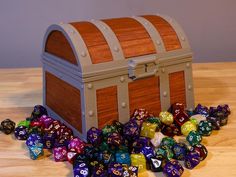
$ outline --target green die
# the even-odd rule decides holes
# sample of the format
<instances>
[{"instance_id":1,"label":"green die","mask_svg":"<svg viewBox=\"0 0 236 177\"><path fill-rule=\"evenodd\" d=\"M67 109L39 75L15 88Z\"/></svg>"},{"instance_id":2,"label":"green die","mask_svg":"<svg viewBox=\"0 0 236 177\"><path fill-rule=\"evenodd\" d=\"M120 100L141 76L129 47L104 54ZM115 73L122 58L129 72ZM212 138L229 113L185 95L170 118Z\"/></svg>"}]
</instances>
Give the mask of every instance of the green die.
<instances>
[{"instance_id":1,"label":"green die","mask_svg":"<svg viewBox=\"0 0 236 177\"><path fill-rule=\"evenodd\" d=\"M173 158L174 154L173 152L169 147L165 146L164 148L156 148L155 151L156 157L163 157L169 160Z\"/></svg>"},{"instance_id":2,"label":"green die","mask_svg":"<svg viewBox=\"0 0 236 177\"><path fill-rule=\"evenodd\" d=\"M117 130L115 126L111 125L107 125L102 129L102 133L105 141L106 139L107 141L107 138L111 133L116 132L117 132Z\"/></svg>"},{"instance_id":3,"label":"green die","mask_svg":"<svg viewBox=\"0 0 236 177\"><path fill-rule=\"evenodd\" d=\"M209 122L205 120L203 120L199 122L198 128L199 134L203 136L207 136L211 135L212 131L212 124Z\"/></svg>"},{"instance_id":4,"label":"green die","mask_svg":"<svg viewBox=\"0 0 236 177\"><path fill-rule=\"evenodd\" d=\"M147 123L148 122L155 124L156 124L158 129L161 130L162 126L162 124L160 118L156 117L150 117L147 119Z\"/></svg>"},{"instance_id":5,"label":"green die","mask_svg":"<svg viewBox=\"0 0 236 177\"><path fill-rule=\"evenodd\" d=\"M161 148L155 148L155 150L154 150L157 157L163 157L167 158L167 154L166 150L165 150Z\"/></svg>"},{"instance_id":6,"label":"green die","mask_svg":"<svg viewBox=\"0 0 236 177\"><path fill-rule=\"evenodd\" d=\"M163 147L164 151L165 149L167 159L169 159L169 160L173 158L174 156L174 154L171 148L167 146Z\"/></svg>"},{"instance_id":7,"label":"green die","mask_svg":"<svg viewBox=\"0 0 236 177\"><path fill-rule=\"evenodd\" d=\"M17 126L24 126L28 128L29 128L30 124L30 121L26 120L22 120L24 121L20 121Z\"/></svg>"},{"instance_id":8,"label":"green die","mask_svg":"<svg viewBox=\"0 0 236 177\"><path fill-rule=\"evenodd\" d=\"M109 145L104 141L100 144L99 149L102 151L108 151L109 149Z\"/></svg>"},{"instance_id":9,"label":"green die","mask_svg":"<svg viewBox=\"0 0 236 177\"><path fill-rule=\"evenodd\" d=\"M170 137L164 137L161 142L160 147L162 148L166 146L168 146L171 150L173 146L177 143L176 140Z\"/></svg>"},{"instance_id":10,"label":"green die","mask_svg":"<svg viewBox=\"0 0 236 177\"><path fill-rule=\"evenodd\" d=\"M202 136L196 131L191 131L186 138L186 139L189 143L192 147L193 146L201 143L202 139Z\"/></svg>"},{"instance_id":11,"label":"green die","mask_svg":"<svg viewBox=\"0 0 236 177\"><path fill-rule=\"evenodd\" d=\"M198 120L196 118L192 117L191 119L190 117L190 122L191 122L196 125L198 125Z\"/></svg>"}]
</instances>

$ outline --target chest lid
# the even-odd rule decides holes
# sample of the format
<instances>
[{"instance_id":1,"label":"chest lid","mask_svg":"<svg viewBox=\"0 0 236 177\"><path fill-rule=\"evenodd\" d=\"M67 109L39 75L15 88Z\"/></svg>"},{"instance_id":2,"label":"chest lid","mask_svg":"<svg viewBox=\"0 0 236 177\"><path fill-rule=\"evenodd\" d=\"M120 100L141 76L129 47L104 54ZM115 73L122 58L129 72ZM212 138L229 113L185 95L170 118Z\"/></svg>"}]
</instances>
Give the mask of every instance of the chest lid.
<instances>
[{"instance_id":1,"label":"chest lid","mask_svg":"<svg viewBox=\"0 0 236 177\"><path fill-rule=\"evenodd\" d=\"M64 68L75 75L84 80L88 78L95 78L98 76L102 77L113 76L128 74L130 78L135 79L154 75L158 70L158 65L159 61L167 59L170 60L181 60L182 57L191 56L191 51L186 37L183 31L176 21L166 16L146 15L142 16L126 18L122 18L99 20L94 20L81 22L63 23L52 25L48 28L44 38L42 58L43 58L43 62L54 64L58 67Z\"/></svg>"}]
</instances>

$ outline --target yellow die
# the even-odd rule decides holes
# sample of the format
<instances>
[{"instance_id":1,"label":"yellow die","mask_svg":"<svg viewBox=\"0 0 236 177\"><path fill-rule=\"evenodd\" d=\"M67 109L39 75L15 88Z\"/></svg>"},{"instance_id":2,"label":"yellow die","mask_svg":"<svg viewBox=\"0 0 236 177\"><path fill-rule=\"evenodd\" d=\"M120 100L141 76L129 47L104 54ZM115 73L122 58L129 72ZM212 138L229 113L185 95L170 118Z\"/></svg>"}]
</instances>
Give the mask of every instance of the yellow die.
<instances>
[{"instance_id":1,"label":"yellow die","mask_svg":"<svg viewBox=\"0 0 236 177\"><path fill-rule=\"evenodd\" d=\"M173 123L174 119L172 114L166 111L162 112L160 112L159 116L161 120L162 123L166 125L171 125Z\"/></svg>"},{"instance_id":2,"label":"yellow die","mask_svg":"<svg viewBox=\"0 0 236 177\"><path fill-rule=\"evenodd\" d=\"M152 139L154 136L156 131L157 125L158 124L155 124L147 122L143 122L141 129L140 136L147 137Z\"/></svg>"},{"instance_id":3,"label":"yellow die","mask_svg":"<svg viewBox=\"0 0 236 177\"><path fill-rule=\"evenodd\" d=\"M197 129L196 123L195 125L193 122L189 121L185 122L181 127L181 133L185 136L186 136L192 131L196 131Z\"/></svg>"},{"instance_id":4,"label":"yellow die","mask_svg":"<svg viewBox=\"0 0 236 177\"><path fill-rule=\"evenodd\" d=\"M141 173L146 171L146 160L144 155L140 153L141 154L131 154L131 165L134 166L138 167L138 172Z\"/></svg>"}]
</instances>

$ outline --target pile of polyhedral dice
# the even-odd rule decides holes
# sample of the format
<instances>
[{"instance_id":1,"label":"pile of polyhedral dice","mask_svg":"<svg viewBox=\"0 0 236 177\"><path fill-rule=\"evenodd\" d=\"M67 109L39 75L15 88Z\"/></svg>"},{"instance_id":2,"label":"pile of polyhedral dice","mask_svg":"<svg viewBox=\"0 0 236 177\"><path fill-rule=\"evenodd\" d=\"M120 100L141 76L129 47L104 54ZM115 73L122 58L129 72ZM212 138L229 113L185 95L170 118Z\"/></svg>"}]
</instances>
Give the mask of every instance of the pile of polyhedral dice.
<instances>
[{"instance_id":1,"label":"pile of polyhedral dice","mask_svg":"<svg viewBox=\"0 0 236 177\"><path fill-rule=\"evenodd\" d=\"M73 165L74 177L85 177L89 176L96 177L103 177L107 176L116 177L120 176L127 177L134 177L147 170L155 172L162 172L168 177L180 177L185 170L179 162L183 160L185 168L192 169L207 157L207 150L204 145L200 144L202 140L202 136L209 136L213 130L219 130L221 126L226 125L230 112L229 105L220 105L217 107L212 107L208 108L199 104L193 111L185 111L183 103L174 103L168 111L160 113L158 118L150 114L144 109L139 109L135 110L129 121L125 125L115 120L111 125L107 125L102 129L92 127L87 133L87 143L83 142L79 137L75 137L71 129L59 121L52 118L47 115L47 111L44 107L39 105L35 106L31 116L25 120L19 122L16 128L14 122L8 119L4 120L1 124L1 129L4 133L9 134L14 131L15 137L19 140L26 140L26 144L29 150L30 157L35 160L44 155L44 149L49 149L53 154L55 161L68 161ZM178 142L173 138L176 135L185 135L186 141Z\"/></svg>"}]
</instances>

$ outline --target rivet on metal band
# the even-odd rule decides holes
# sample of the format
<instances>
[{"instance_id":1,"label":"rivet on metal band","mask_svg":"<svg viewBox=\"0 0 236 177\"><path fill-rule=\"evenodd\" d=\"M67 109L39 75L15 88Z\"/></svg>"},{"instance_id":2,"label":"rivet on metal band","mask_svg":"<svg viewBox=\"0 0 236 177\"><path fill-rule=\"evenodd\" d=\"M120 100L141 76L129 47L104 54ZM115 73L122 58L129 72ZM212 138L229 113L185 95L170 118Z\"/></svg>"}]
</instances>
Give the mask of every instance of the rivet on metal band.
<instances>
[{"instance_id":1,"label":"rivet on metal band","mask_svg":"<svg viewBox=\"0 0 236 177\"><path fill-rule=\"evenodd\" d=\"M192 89L192 85L188 85L188 90L191 90Z\"/></svg>"},{"instance_id":2,"label":"rivet on metal band","mask_svg":"<svg viewBox=\"0 0 236 177\"><path fill-rule=\"evenodd\" d=\"M82 57L86 57L87 53L86 55L86 52L82 51L81 54Z\"/></svg>"},{"instance_id":3,"label":"rivet on metal band","mask_svg":"<svg viewBox=\"0 0 236 177\"><path fill-rule=\"evenodd\" d=\"M119 48L116 46L114 46L114 50L115 52L119 52Z\"/></svg>"},{"instance_id":4,"label":"rivet on metal band","mask_svg":"<svg viewBox=\"0 0 236 177\"><path fill-rule=\"evenodd\" d=\"M158 40L156 40L157 45L161 45L161 42Z\"/></svg>"},{"instance_id":5,"label":"rivet on metal band","mask_svg":"<svg viewBox=\"0 0 236 177\"><path fill-rule=\"evenodd\" d=\"M125 80L126 79L122 76L121 78L120 76L120 82L124 82Z\"/></svg>"},{"instance_id":6,"label":"rivet on metal band","mask_svg":"<svg viewBox=\"0 0 236 177\"><path fill-rule=\"evenodd\" d=\"M89 88L87 89L92 89L93 87L93 86L90 82L87 87Z\"/></svg>"},{"instance_id":7,"label":"rivet on metal band","mask_svg":"<svg viewBox=\"0 0 236 177\"><path fill-rule=\"evenodd\" d=\"M185 37L183 36L181 36L181 40L184 41L185 41Z\"/></svg>"},{"instance_id":8,"label":"rivet on metal band","mask_svg":"<svg viewBox=\"0 0 236 177\"><path fill-rule=\"evenodd\" d=\"M167 96L167 92L165 90L163 93L164 98L165 97Z\"/></svg>"},{"instance_id":9,"label":"rivet on metal band","mask_svg":"<svg viewBox=\"0 0 236 177\"><path fill-rule=\"evenodd\" d=\"M190 67L190 63L186 63L186 67L189 68Z\"/></svg>"},{"instance_id":10,"label":"rivet on metal band","mask_svg":"<svg viewBox=\"0 0 236 177\"><path fill-rule=\"evenodd\" d=\"M94 113L91 109L88 113L91 118L94 114Z\"/></svg>"},{"instance_id":11,"label":"rivet on metal band","mask_svg":"<svg viewBox=\"0 0 236 177\"><path fill-rule=\"evenodd\" d=\"M126 107L126 103L124 102L122 102L121 106L123 107L121 108L125 108Z\"/></svg>"}]
</instances>

